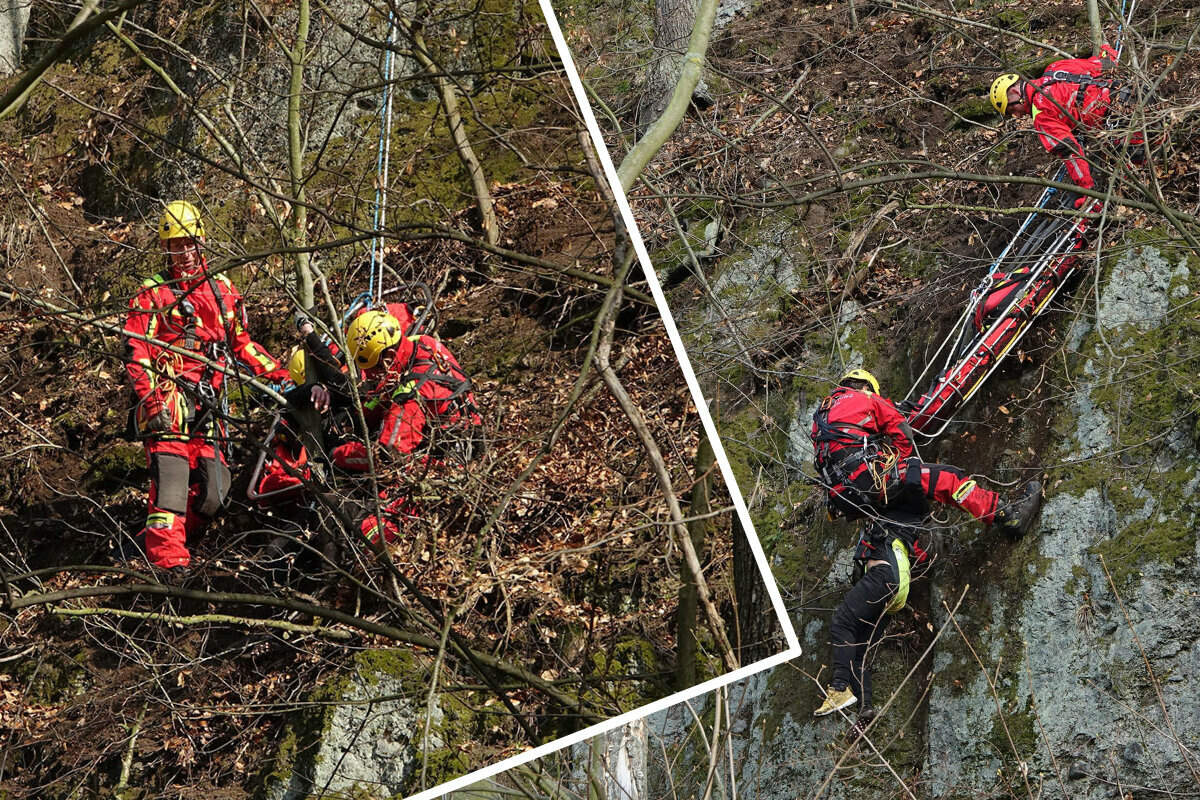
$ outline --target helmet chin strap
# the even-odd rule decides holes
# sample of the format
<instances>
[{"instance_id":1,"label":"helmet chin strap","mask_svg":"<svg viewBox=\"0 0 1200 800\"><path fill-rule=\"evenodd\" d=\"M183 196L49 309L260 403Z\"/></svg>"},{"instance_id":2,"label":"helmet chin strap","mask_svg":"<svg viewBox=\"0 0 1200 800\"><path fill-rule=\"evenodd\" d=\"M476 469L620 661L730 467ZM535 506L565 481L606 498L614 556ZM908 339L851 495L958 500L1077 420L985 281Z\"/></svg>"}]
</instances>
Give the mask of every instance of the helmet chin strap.
<instances>
[{"instance_id":1,"label":"helmet chin strap","mask_svg":"<svg viewBox=\"0 0 1200 800\"><path fill-rule=\"evenodd\" d=\"M165 252L164 256L169 270L173 276L183 279L193 279L201 277L206 273L206 265L199 240L192 239L192 248L195 254L194 266L188 269L177 266L172 252Z\"/></svg>"}]
</instances>

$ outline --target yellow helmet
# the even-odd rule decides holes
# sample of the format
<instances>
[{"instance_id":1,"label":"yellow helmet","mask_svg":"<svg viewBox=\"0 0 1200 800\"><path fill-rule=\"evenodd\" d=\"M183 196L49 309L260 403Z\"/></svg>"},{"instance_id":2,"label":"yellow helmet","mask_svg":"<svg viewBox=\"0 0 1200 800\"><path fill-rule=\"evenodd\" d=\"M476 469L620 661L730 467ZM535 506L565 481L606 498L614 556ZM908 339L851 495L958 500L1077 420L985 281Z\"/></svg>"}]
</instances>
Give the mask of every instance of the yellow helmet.
<instances>
[{"instance_id":1,"label":"yellow helmet","mask_svg":"<svg viewBox=\"0 0 1200 800\"><path fill-rule=\"evenodd\" d=\"M303 347L296 347L288 361L287 368L292 381L298 386L304 385L306 378L306 355Z\"/></svg>"},{"instance_id":2,"label":"yellow helmet","mask_svg":"<svg viewBox=\"0 0 1200 800\"><path fill-rule=\"evenodd\" d=\"M183 237L200 239L205 237L205 231L198 209L188 201L173 201L166 206L158 227L160 241Z\"/></svg>"},{"instance_id":3,"label":"yellow helmet","mask_svg":"<svg viewBox=\"0 0 1200 800\"><path fill-rule=\"evenodd\" d=\"M403 337L399 321L391 314L381 311L371 310L360 315L351 322L346 334L347 345L351 356L360 369L368 369L375 366L384 350L400 342Z\"/></svg>"},{"instance_id":4,"label":"yellow helmet","mask_svg":"<svg viewBox=\"0 0 1200 800\"><path fill-rule=\"evenodd\" d=\"M878 395L880 391L879 383L873 374L863 369L852 369L842 376L838 384L843 384L848 380L854 380L866 382L869 385L871 392Z\"/></svg>"},{"instance_id":5,"label":"yellow helmet","mask_svg":"<svg viewBox=\"0 0 1200 800\"><path fill-rule=\"evenodd\" d=\"M1009 73L1001 75L995 79L991 85L990 92L990 101L995 110L1002 115L1005 114L1008 103L1008 90L1015 84L1021 80L1021 75L1014 73Z\"/></svg>"}]
</instances>

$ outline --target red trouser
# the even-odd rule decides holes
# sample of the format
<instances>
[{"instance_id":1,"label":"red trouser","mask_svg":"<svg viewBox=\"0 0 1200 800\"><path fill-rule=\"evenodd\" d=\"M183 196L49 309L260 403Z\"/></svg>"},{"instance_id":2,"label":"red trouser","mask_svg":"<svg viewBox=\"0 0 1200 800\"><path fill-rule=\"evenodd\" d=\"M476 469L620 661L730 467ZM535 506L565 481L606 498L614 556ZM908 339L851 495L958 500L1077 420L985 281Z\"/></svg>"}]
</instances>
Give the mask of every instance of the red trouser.
<instances>
[{"instance_id":1,"label":"red trouser","mask_svg":"<svg viewBox=\"0 0 1200 800\"><path fill-rule=\"evenodd\" d=\"M385 490L380 490L380 510L383 515L382 523L373 513L368 513L359 525L362 536L372 544L379 545L381 535L385 544L390 544L398 540L400 535L399 521L406 519L412 519L420 516L417 506L406 496L402 495L389 500Z\"/></svg>"},{"instance_id":2,"label":"red trouser","mask_svg":"<svg viewBox=\"0 0 1200 800\"><path fill-rule=\"evenodd\" d=\"M920 473L919 483L927 498L941 504L954 506L965 511L986 524L991 524L999 496L994 492L981 488L960 469L949 465L923 463L913 459L908 462L909 473L904 481L915 484L912 473L919 465Z\"/></svg>"},{"instance_id":3,"label":"red trouser","mask_svg":"<svg viewBox=\"0 0 1200 800\"><path fill-rule=\"evenodd\" d=\"M197 535L220 508L229 489L230 477L223 458L218 458L212 442L203 438L186 440L154 438L146 441L145 446L151 481L147 516L144 531L147 555L151 563L162 568L190 565L190 554L186 546L188 535Z\"/></svg>"}]
</instances>

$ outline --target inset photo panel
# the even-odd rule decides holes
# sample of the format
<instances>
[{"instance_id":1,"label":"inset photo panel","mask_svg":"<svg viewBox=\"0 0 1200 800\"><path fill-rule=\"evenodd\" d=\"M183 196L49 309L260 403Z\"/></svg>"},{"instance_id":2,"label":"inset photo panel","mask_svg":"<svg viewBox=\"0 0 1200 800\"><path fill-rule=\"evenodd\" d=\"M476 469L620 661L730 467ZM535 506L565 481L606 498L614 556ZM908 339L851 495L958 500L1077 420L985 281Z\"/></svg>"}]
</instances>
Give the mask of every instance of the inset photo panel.
<instances>
[{"instance_id":1,"label":"inset photo panel","mask_svg":"<svg viewBox=\"0 0 1200 800\"><path fill-rule=\"evenodd\" d=\"M1199 584L1196 296L1200 291L1196 150L1189 111L1200 97L1193 8L1181 3L1029 6L1008 3L585 2L554 3L556 22L625 190L635 222L804 651L800 657L626 731L498 787L538 798L558 778L582 797L590 780L627 787L600 796L757 798L1086 797L1192 793L1200 790L1200 718L1192 685L1200 637L1191 619Z\"/></svg>"},{"instance_id":2,"label":"inset photo panel","mask_svg":"<svg viewBox=\"0 0 1200 800\"><path fill-rule=\"evenodd\" d=\"M694 377L657 305L607 152L596 149L541 10L535 3L148 3L34 2L0 14L0 228L5 266L0 281L0 711L0 795L7 797L431 798L445 783L516 764L781 661L798 648Z\"/></svg>"}]
</instances>

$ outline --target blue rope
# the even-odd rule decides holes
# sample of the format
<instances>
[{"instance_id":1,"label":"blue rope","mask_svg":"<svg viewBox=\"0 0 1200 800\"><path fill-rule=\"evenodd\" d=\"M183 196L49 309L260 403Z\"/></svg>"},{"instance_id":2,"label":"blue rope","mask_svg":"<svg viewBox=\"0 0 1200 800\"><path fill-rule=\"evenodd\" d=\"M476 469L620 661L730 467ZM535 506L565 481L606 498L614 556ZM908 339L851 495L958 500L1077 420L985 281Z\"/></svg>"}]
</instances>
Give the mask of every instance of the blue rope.
<instances>
[{"instance_id":1,"label":"blue rope","mask_svg":"<svg viewBox=\"0 0 1200 800\"><path fill-rule=\"evenodd\" d=\"M1122 0L1120 15L1120 22L1118 26L1116 40L1115 49L1119 58L1122 51L1122 39L1125 25L1126 11L1128 0Z\"/></svg>"},{"instance_id":2,"label":"blue rope","mask_svg":"<svg viewBox=\"0 0 1200 800\"><path fill-rule=\"evenodd\" d=\"M350 303L342 317L341 325L343 330L347 328L348 324L360 309L368 307L373 304L373 298L370 292L364 292L359 295Z\"/></svg>"},{"instance_id":3,"label":"blue rope","mask_svg":"<svg viewBox=\"0 0 1200 800\"><path fill-rule=\"evenodd\" d=\"M367 296L369 301L378 301L382 292L383 252L383 241L379 232L382 227L385 210L383 200L384 184L384 164L386 144L390 135L389 118L394 52L389 46L385 51L384 68L384 81L380 117L380 132L377 154L376 172L377 178L372 225L376 235L372 238L370 255L369 282ZM389 31L387 41L389 45L393 42L394 22L393 12L389 10ZM375 278L378 270L379 276L378 286Z\"/></svg>"}]
</instances>

